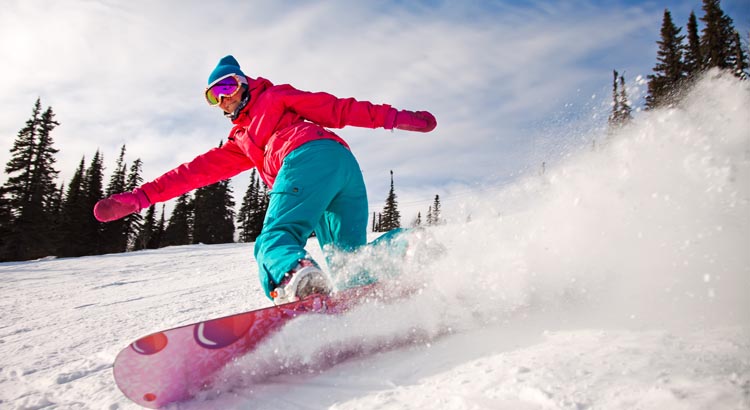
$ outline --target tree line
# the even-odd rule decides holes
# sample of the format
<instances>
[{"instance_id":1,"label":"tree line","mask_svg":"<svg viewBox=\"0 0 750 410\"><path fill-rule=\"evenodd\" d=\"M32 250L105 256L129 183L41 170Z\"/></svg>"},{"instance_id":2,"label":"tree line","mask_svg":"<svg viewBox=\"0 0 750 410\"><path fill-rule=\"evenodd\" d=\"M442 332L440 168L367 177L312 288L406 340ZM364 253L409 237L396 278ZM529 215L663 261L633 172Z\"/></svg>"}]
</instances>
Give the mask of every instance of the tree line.
<instances>
[{"instance_id":1,"label":"tree line","mask_svg":"<svg viewBox=\"0 0 750 410\"><path fill-rule=\"evenodd\" d=\"M662 38L658 41L657 62L653 69L654 73L649 78L646 106L650 108L674 104L681 98L681 92L702 73L713 68L729 71L741 79L747 79L748 60L742 46L739 32L734 28L732 19L721 9L719 0L704 0L702 7L704 14L700 19L703 23L702 34L698 35L698 21L694 12L691 12L686 27L687 35L680 35L682 28L675 26L669 10L665 9L660 33Z\"/></svg>"},{"instance_id":2,"label":"tree line","mask_svg":"<svg viewBox=\"0 0 750 410\"><path fill-rule=\"evenodd\" d=\"M372 232L385 232L402 227L401 222L401 216L398 207L398 203L394 185L393 171L390 171L390 189L385 201L385 204L381 212L374 212L372 218ZM411 222L411 227L419 227L425 225L429 226L442 224L443 220L441 214L441 204L439 195L435 195L433 202L429 207L426 216L426 220L423 224L421 210L417 215L415 219Z\"/></svg>"},{"instance_id":3,"label":"tree line","mask_svg":"<svg viewBox=\"0 0 750 410\"><path fill-rule=\"evenodd\" d=\"M230 180L224 180L179 197L167 222L163 204L158 219L155 205L150 206L144 215L133 214L119 220L102 224L93 217L93 208L97 201L113 194L132 190L143 183L142 172L143 162L137 158L129 165L125 162L126 146L122 146L111 175L105 187L103 155L97 150L89 162L83 157L69 182L57 184L56 153L52 131L61 124L56 120L52 106L42 110L41 99L36 99L31 116L17 135L10 151L11 157L4 170L8 177L0 189L0 261L15 261L35 259L49 256L72 257L129 251L195 243L223 243L235 241L235 218L238 224L240 242L252 242L259 235L268 204L268 190L254 171L239 211L236 215Z\"/></svg>"},{"instance_id":4,"label":"tree line","mask_svg":"<svg viewBox=\"0 0 750 410\"><path fill-rule=\"evenodd\" d=\"M234 241L236 226L240 242L253 242L260 233L268 204L268 190L254 170L239 211L235 213L230 180L224 180L179 197L167 221L163 204L158 217L156 206L150 206L144 215L136 214L105 224L99 223L93 216L92 210L97 201L115 193L129 191L142 184L142 161L138 158L128 165L125 160L126 146L122 146L110 179L105 187L103 157L98 149L89 163L83 156L69 183L57 183L56 154L52 132L59 125L52 108L42 109L41 101L37 98L30 117L17 135L10 152L11 157L4 170L8 177L0 189L0 261L27 260L50 256L68 257L121 252L195 243L225 243ZM693 11L689 16L685 35L681 35L682 28L675 26L669 10L665 9L658 43L657 62L648 78L646 109L672 105L678 102L684 89L702 73L714 68L729 71L741 79L748 79L748 59L732 19L721 9L719 0L703 0L702 30ZM620 127L632 119L632 106L627 96L624 76L613 71L613 108L608 120L610 128ZM401 227L401 219L391 170L391 186L382 211L373 214L372 231L382 232ZM436 195L423 223L420 211L411 226L442 224L440 197Z\"/></svg>"},{"instance_id":5,"label":"tree line","mask_svg":"<svg viewBox=\"0 0 750 410\"><path fill-rule=\"evenodd\" d=\"M691 12L686 25L686 35L681 35L682 27L675 26L669 9L664 10L657 53L657 61L653 69L653 74L648 75L648 91L645 101L646 109L652 109L664 106L670 106L679 102L685 90L703 73L711 69L726 70L742 80L748 79L748 55L743 48L740 35L733 25L733 20L722 10L719 0L704 0L702 5L703 15L700 19L704 26L699 31L699 23L694 11ZM612 112L608 120L610 130L620 127L632 119L632 109L626 93L624 77L614 70Z\"/></svg>"}]
</instances>

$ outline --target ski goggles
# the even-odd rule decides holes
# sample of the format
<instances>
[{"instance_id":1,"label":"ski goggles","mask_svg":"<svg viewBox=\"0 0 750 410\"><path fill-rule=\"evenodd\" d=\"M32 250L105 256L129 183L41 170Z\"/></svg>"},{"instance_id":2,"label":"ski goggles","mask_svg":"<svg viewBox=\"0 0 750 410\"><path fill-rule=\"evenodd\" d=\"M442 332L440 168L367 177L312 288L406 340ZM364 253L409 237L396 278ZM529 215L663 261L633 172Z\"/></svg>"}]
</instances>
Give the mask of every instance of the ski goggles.
<instances>
[{"instance_id":1,"label":"ski goggles","mask_svg":"<svg viewBox=\"0 0 750 410\"><path fill-rule=\"evenodd\" d=\"M229 74L216 80L207 87L205 93L205 97L209 105L214 106L218 105L223 97L229 98L237 94L242 89L242 85L247 83L246 79L234 74Z\"/></svg>"}]
</instances>

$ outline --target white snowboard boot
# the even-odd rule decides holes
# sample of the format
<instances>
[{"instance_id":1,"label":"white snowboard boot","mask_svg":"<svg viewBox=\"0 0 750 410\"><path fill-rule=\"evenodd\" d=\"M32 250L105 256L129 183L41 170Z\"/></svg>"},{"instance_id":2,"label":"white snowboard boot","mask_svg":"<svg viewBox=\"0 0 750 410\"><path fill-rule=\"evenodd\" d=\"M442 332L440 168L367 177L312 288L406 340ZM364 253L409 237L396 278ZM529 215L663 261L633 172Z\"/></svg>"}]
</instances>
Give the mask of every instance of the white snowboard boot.
<instances>
[{"instance_id":1,"label":"white snowboard boot","mask_svg":"<svg viewBox=\"0 0 750 410\"><path fill-rule=\"evenodd\" d=\"M311 260L302 259L299 263L293 270L286 274L281 283L271 293L274 304L278 305L299 300L314 294L320 294L325 295L330 293L332 288L330 281L325 273L320 270Z\"/></svg>"}]
</instances>

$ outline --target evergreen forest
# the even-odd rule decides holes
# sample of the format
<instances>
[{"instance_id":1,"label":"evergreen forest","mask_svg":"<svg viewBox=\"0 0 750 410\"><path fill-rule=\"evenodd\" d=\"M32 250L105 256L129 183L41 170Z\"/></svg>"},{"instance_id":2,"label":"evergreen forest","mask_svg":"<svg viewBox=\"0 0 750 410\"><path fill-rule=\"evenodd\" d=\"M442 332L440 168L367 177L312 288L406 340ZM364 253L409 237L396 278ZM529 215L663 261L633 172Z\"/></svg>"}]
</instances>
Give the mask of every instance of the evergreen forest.
<instances>
[{"instance_id":1,"label":"evergreen forest","mask_svg":"<svg viewBox=\"0 0 750 410\"><path fill-rule=\"evenodd\" d=\"M221 181L176 198L170 216L165 215L164 204L153 205L144 211L110 223L100 223L94 218L92 210L97 201L114 194L133 190L143 184L143 162L138 158L128 161L126 146L122 146L107 177L104 154L96 149L90 157L82 156L69 181L60 181L56 161L59 150L55 145L54 132L60 123L52 107L45 107L38 97L27 121L21 125L10 151L11 157L4 169L4 182L0 188L0 261L17 261L51 257L72 257L152 249L167 246L203 243L253 242L260 235L269 201L269 191L255 170L251 171L249 184L237 209L230 180ZM648 78L648 93L645 99L645 109L678 105L686 88L704 73L714 69L727 71L744 80L748 79L748 53L732 20L721 8L719 0L703 0L701 18L692 12L684 28L676 25L669 10L664 10L655 64ZM627 95L624 76L614 70L612 85L612 111L607 123L611 131L633 120L633 105ZM394 182L394 174L391 170L389 191L382 211L372 213L372 232L385 232L402 226ZM424 215L418 213L411 226L444 224L440 195L435 195Z\"/></svg>"}]
</instances>

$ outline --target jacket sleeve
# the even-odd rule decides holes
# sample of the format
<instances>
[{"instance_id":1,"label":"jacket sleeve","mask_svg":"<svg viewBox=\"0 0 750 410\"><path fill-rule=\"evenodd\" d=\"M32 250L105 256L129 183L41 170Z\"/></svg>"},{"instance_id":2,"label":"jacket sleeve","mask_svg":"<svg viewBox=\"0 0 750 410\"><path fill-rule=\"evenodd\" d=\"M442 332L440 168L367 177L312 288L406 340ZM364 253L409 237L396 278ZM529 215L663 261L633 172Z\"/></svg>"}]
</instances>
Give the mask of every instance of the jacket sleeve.
<instances>
[{"instance_id":1,"label":"jacket sleeve","mask_svg":"<svg viewBox=\"0 0 750 410\"><path fill-rule=\"evenodd\" d=\"M298 90L288 85L279 87L280 96L285 108L294 112L308 120L328 128L342 128L346 126L353 126L371 128L387 127L397 111L387 104L375 104L365 101L359 101L353 98L339 98L324 92L309 92Z\"/></svg>"},{"instance_id":2,"label":"jacket sleeve","mask_svg":"<svg viewBox=\"0 0 750 410\"><path fill-rule=\"evenodd\" d=\"M146 183L141 187L145 192L151 203L162 202L179 196L194 189L202 187L234 176L241 172L252 168L255 164L240 149L234 141L230 140L219 148L215 148L197 157L191 161L183 164L166 173L150 182Z\"/></svg>"}]
</instances>

